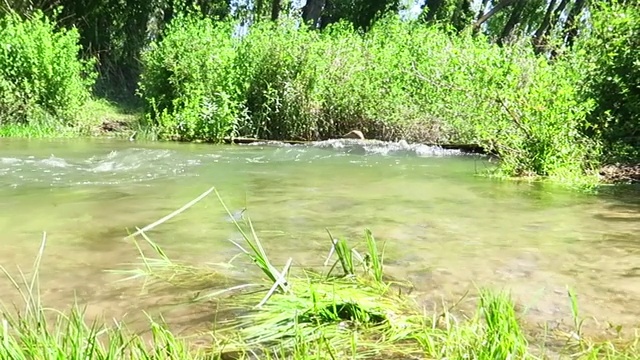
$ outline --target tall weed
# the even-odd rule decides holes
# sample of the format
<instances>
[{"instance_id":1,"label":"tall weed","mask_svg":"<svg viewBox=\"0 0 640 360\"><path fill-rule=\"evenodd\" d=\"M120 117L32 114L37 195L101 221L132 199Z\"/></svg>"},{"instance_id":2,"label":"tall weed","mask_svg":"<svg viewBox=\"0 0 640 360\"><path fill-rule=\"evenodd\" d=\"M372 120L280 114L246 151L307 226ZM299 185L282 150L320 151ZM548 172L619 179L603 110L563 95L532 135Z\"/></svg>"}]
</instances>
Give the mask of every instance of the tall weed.
<instances>
[{"instance_id":1,"label":"tall weed","mask_svg":"<svg viewBox=\"0 0 640 360\"><path fill-rule=\"evenodd\" d=\"M467 34L453 37L434 27L423 27L413 32L413 38L429 39L418 46L411 47L413 54L411 67L420 83L413 91L424 105L424 111L438 118L445 119L451 140L478 144L501 156L500 173L510 176L542 175L573 180L580 177L592 167L592 161L598 153L598 146L582 134L587 125L587 116L593 105L590 101L581 102L576 83L581 79L570 57L550 65L545 58L535 56L527 43L517 43L507 47L494 46L481 37L473 37Z\"/></svg>"},{"instance_id":2,"label":"tall weed","mask_svg":"<svg viewBox=\"0 0 640 360\"><path fill-rule=\"evenodd\" d=\"M325 60L320 52L324 44L318 34L303 27L298 29L296 24L286 20L278 24L259 23L252 27L238 48L238 55L236 59L236 66L244 68L244 75L239 86L244 93L244 105L248 115L240 129L241 134L262 138L277 139L307 139L319 137L318 111L319 107L316 83Z\"/></svg>"}]
</instances>

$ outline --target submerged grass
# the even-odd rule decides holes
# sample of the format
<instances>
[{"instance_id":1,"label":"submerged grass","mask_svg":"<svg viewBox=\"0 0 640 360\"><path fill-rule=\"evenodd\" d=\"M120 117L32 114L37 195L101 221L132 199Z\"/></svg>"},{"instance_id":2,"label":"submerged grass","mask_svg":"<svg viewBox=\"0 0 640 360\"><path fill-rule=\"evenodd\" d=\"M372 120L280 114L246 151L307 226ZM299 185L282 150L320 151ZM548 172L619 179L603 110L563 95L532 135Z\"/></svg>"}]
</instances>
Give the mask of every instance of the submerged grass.
<instances>
[{"instance_id":1,"label":"submerged grass","mask_svg":"<svg viewBox=\"0 0 640 360\"><path fill-rule=\"evenodd\" d=\"M218 270L209 266L193 266L172 261L162 248L146 236L145 232L181 213L213 191L213 187L180 209L132 234L130 238L140 235L157 257L146 256L136 240L142 260L137 269L126 272L128 280L144 278L150 284L166 283L179 287L181 293L191 291L189 286L207 278L210 288L197 290L193 300L202 302L215 300L218 308L235 314L212 324L210 348L196 349L185 340L176 337L165 324L150 319L151 339L129 331L124 324L117 322L109 327L95 321L88 324L82 309L76 304L67 313L48 309L43 305L38 283L38 274L46 240L45 236L35 262L33 275L29 278L21 272L19 278L12 277L6 269L0 267L22 298L25 307L11 312L4 306L0 320L0 359L285 359L487 359L536 359L557 358L580 359L639 359L638 334L628 343L619 336L615 340L593 341L584 336L576 296L571 290L569 296L573 319L573 330L551 332L541 337L532 335L523 326L514 302L507 293L480 288L477 309L469 318L454 313L453 307L430 311L418 305L414 297L402 293L398 283L383 275L383 257L370 230L365 232L366 251L362 254L343 239L338 241L330 234L332 250L324 268L293 272L290 257L281 271L271 261L249 219L242 223L234 220L246 243L234 242L244 256L255 264L262 281L255 284L226 285L221 291ZM244 291L253 286L260 287L260 291ZM551 341L565 345L546 346ZM338 259L330 265L334 252ZM219 201L228 209L216 191ZM335 271L339 263L342 273ZM231 261L223 266L234 267Z\"/></svg>"},{"instance_id":2,"label":"submerged grass","mask_svg":"<svg viewBox=\"0 0 640 360\"><path fill-rule=\"evenodd\" d=\"M32 274L29 278L20 270L20 277L14 277L1 265L0 269L21 297L24 307L11 310L3 304L0 308L0 359L22 360L101 359L206 359L203 353L191 351L186 342L177 339L165 326L150 319L151 341L146 341L126 328L123 324L116 321L113 327L108 327L96 320L88 324L83 309L75 303L68 312L64 312L48 308L43 305L39 284L39 276L40 266L46 243L46 232L33 267Z\"/></svg>"}]
</instances>

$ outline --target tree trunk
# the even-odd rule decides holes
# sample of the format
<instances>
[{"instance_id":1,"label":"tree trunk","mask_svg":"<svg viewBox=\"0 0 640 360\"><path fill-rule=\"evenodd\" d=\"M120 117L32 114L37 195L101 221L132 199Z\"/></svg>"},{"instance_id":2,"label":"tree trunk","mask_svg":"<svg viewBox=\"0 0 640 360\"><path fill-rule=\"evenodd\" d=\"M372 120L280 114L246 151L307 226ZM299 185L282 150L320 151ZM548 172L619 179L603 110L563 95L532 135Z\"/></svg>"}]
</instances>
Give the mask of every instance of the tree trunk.
<instances>
[{"instance_id":1,"label":"tree trunk","mask_svg":"<svg viewBox=\"0 0 640 360\"><path fill-rule=\"evenodd\" d=\"M490 0L482 0L482 2L480 8L480 9L476 18L476 22L477 21L484 16L484 12Z\"/></svg>"},{"instance_id":2,"label":"tree trunk","mask_svg":"<svg viewBox=\"0 0 640 360\"><path fill-rule=\"evenodd\" d=\"M586 4L586 0L576 0L569 14L565 23L564 30L564 35L566 43L570 48L573 44L574 39L577 35L578 31L578 27L576 23L576 19L582 12Z\"/></svg>"},{"instance_id":3,"label":"tree trunk","mask_svg":"<svg viewBox=\"0 0 640 360\"><path fill-rule=\"evenodd\" d=\"M264 4L264 0L254 0L255 6L254 19L258 20L259 19L261 18L263 14Z\"/></svg>"},{"instance_id":4,"label":"tree trunk","mask_svg":"<svg viewBox=\"0 0 640 360\"><path fill-rule=\"evenodd\" d=\"M425 18L427 21L431 21L435 20L435 17L439 9L443 4L445 0L427 0L426 3L425 7L426 6L428 10Z\"/></svg>"},{"instance_id":5,"label":"tree trunk","mask_svg":"<svg viewBox=\"0 0 640 360\"><path fill-rule=\"evenodd\" d=\"M475 20L476 22L483 17L485 13L484 12L490 0L482 0L482 2L479 11ZM477 34L479 30L479 27L473 26L473 34Z\"/></svg>"},{"instance_id":6,"label":"tree trunk","mask_svg":"<svg viewBox=\"0 0 640 360\"><path fill-rule=\"evenodd\" d=\"M307 1L302 10L302 17L304 22L308 24L312 28L317 28L319 24L322 12L325 6L325 0L307 0Z\"/></svg>"},{"instance_id":7,"label":"tree trunk","mask_svg":"<svg viewBox=\"0 0 640 360\"><path fill-rule=\"evenodd\" d=\"M557 8L553 9L552 16L551 15L549 23L546 27L539 29L539 34L537 31L535 40L537 43L535 44L536 48L536 52L540 53L546 50L546 46L551 32L558 22L562 13L568 4L570 0L561 0L561 1ZM548 10L550 13L552 10L550 7ZM552 53L552 57L554 56Z\"/></svg>"},{"instance_id":8,"label":"tree trunk","mask_svg":"<svg viewBox=\"0 0 640 360\"><path fill-rule=\"evenodd\" d=\"M478 19L474 25L474 30L477 29L485 22L490 18L503 9L511 5L517 1L519 0L502 0L497 4L488 12L480 18Z\"/></svg>"},{"instance_id":9,"label":"tree trunk","mask_svg":"<svg viewBox=\"0 0 640 360\"><path fill-rule=\"evenodd\" d=\"M544 43L543 36L548 28L550 27L552 15L556 5L557 0L550 0L549 4L546 11L542 22L536 31L532 40L534 47L535 54L539 54L544 51Z\"/></svg>"},{"instance_id":10,"label":"tree trunk","mask_svg":"<svg viewBox=\"0 0 640 360\"><path fill-rule=\"evenodd\" d=\"M511 37L516 26L520 23L522 19L522 15L526 5L526 0L517 0L512 11L508 20L498 40L498 44L502 46Z\"/></svg>"},{"instance_id":11,"label":"tree trunk","mask_svg":"<svg viewBox=\"0 0 640 360\"><path fill-rule=\"evenodd\" d=\"M273 21L277 21L279 17L281 9L281 0L272 0L271 13L271 20Z\"/></svg>"},{"instance_id":12,"label":"tree trunk","mask_svg":"<svg viewBox=\"0 0 640 360\"><path fill-rule=\"evenodd\" d=\"M568 4L570 0L562 0L560 4L558 6L553 13L553 18L552 18L550 26L545 29L543 37L548 37L550 33L553 28L558 22L562 13Z\"/></svg>"}]
</instances>

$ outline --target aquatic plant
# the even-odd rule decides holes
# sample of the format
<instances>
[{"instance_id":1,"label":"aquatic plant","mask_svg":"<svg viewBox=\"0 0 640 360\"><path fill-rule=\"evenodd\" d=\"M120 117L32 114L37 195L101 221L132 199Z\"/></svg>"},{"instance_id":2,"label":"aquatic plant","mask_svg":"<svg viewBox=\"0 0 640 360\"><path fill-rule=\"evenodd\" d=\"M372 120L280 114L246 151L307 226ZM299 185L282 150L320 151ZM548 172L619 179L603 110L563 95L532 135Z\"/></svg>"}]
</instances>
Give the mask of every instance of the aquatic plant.
<instances>
[{"instance_id":1,"label":"aquatic plant","mask_svg":"<svg viewBox=\"0 0 640 360\"><path fill-rule=\"evenodd\" d=\"M66 359L73 360L96 359L146 359L157 358L190 359L205 359L201 352L190 349L186 342L177 339L164 325L149 318L149 322L152 338L150 342L128 330L124 324L116 321L113 327L108 327L98 320L88 323L83 308L76 303L66 312L47 308L42 302L42 295L40 291L39 278L40 267L46 244L45 232L34 263L31 277L27 277L20 269L18 278L13 276L1 265L0 270L11 283L22 299L24 308L16 308L14 312L4 304L0 307L0 359L23 360L49 360Z\"/></svg>"},{"instance_id":2,"label":"aquatic plant","mask_svg":"<svg viewBox=\"0 0 640 360\"><path fill-rule=\"evenodd\" d=\"M396 285L407 285L401 282L385 279L383 271L383 254L379 253L375 239L369 229L365 231L366 252L362 255L344 239L337 239L328 231L331 247L324 269L303 269L301 273L291 272L292 258L288 259L281 272L273 265L248 216L241 222L232 215L218 192L214 189L216 196L251 250L246 250L239 242L231 241L266 277L261 290L259 284L244 284L200 295L199 300L217 299L219 306L232 308L236 315L227 320L220 320L215 325L215 337L225 344L225 352L237 354L260 354L266 357L276 354L286 357L300 358L300 351L306 352L305 358L313 357L330 358L383 356L398 357L404 356L457 359L536 359L521 323L514 303L509 294L480 288L477 312L468 318L458 319L453 313L455 306L443 306L442 312L435 311L430 315ZM587 358L596 354L602 354L615 358L629 354L630 349L637 349L637 343L613 346L611 342L593 342L574 353ZM577 301L574 295L569 293L574 316L577 320ZM342 270L342 274L333 274L339 263ZM254 291L243 291L250 287L259 287ZM576 320L575 325L579 334L580 323ZM333 253L338 258L331 264ZM164 254L158 246L154 245L158 252ZM556 333L561 339L565 333Z\"/></svg>"}]
</instances>

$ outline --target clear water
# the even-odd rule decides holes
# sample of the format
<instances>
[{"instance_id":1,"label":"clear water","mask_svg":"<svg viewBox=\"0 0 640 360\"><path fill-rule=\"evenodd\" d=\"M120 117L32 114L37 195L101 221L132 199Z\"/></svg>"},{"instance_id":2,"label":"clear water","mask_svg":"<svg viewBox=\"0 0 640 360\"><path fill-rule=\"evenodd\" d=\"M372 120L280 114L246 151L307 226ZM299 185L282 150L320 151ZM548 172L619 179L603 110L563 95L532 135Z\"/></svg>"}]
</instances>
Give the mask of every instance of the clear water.
<instances>
[{"instance_id":1,"label":"clear water","mask_svg":"<svg viewBox=\"0 0 640 360\"><path fill-rule=\"evenodd\" d=\"M583 314L629 326L637 326L640 308L640 192L632 187L594 197L538 184L503 182L475 176L477 171L493 165L483 158L399 143L322 142L311 146L256 145L244 146L223 146L165 143L144 143L109 140L35 141L1 139L0 144L0 263L11 272L31 267L45 230L48 241L41 273L42 295L49 306L64 307L72 302L74 296L90 304L89 312L119 317L139 309L159 309L167 294L140 295L140 283L114 284L120 277L104 270L122 268L126 263L137 262L137 250L123 236L172 212L212 186L216 186L232 211L245 207L267 249L279 263L292 256L296 267L321 265L330 245L325 227L335 235L361 241L364 228L370 228L378 240L386 242L387 273L414 282L419 302L452 301L480 285L509 289L533 321L568 319L570 314L566 286L576 289ZM213 194L181 215L147 233L173 257L196 264L227 261L239 251L227 240L239 237ZM6 302L18 299L7 281L0 280L0 300Z\"/></svg>"}]
</instances>

